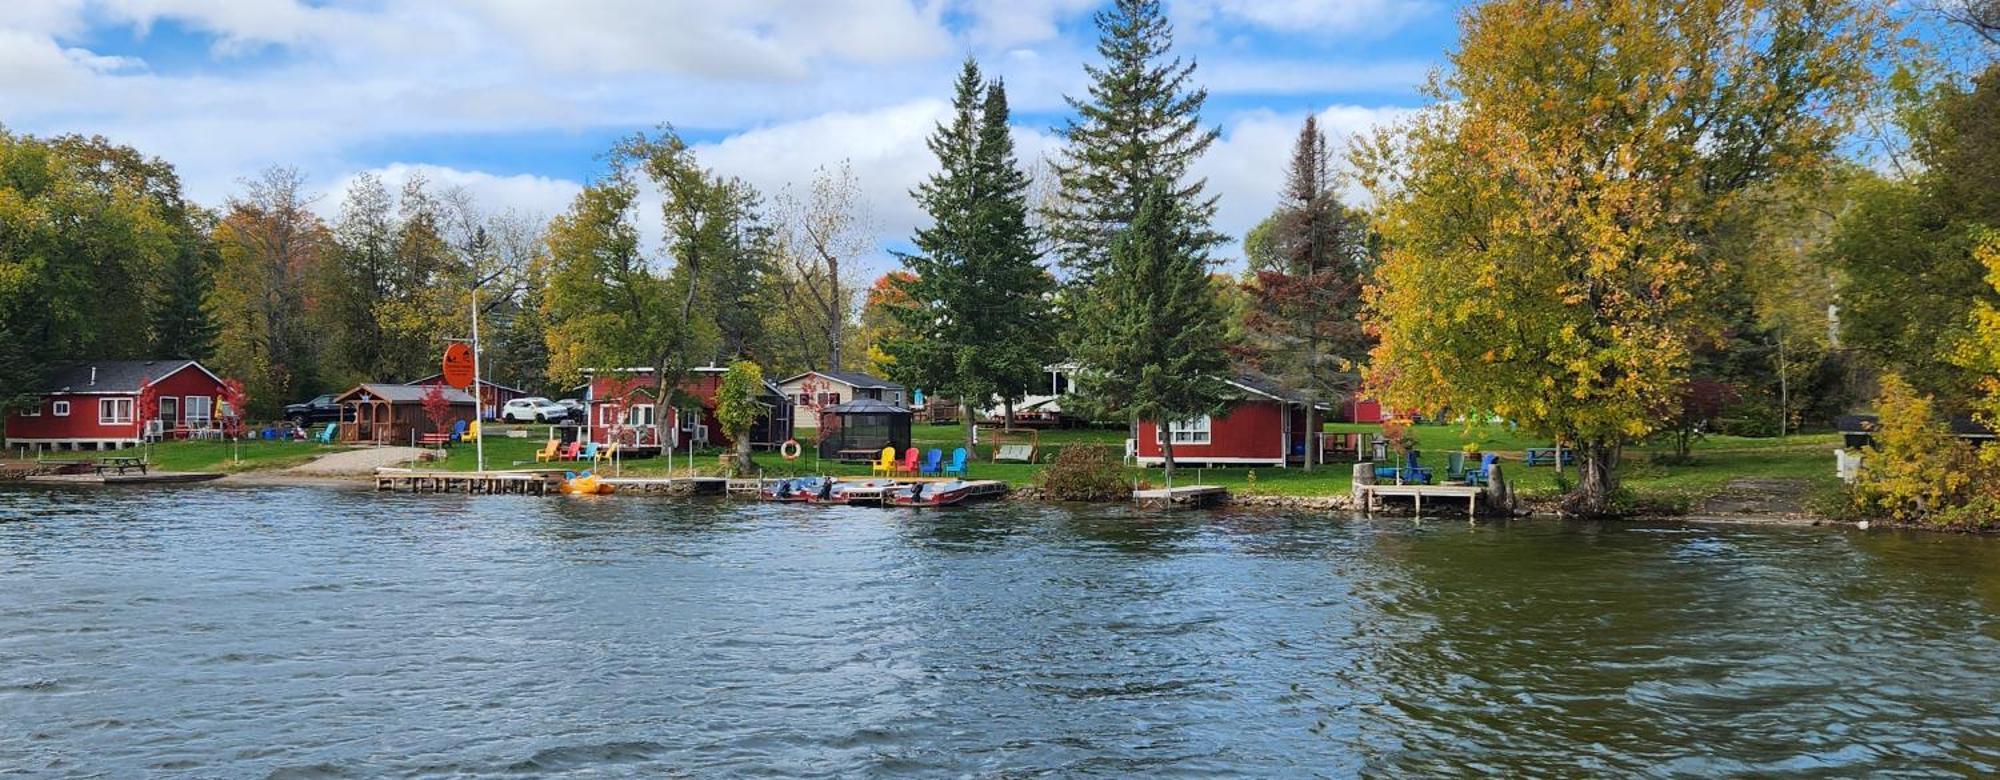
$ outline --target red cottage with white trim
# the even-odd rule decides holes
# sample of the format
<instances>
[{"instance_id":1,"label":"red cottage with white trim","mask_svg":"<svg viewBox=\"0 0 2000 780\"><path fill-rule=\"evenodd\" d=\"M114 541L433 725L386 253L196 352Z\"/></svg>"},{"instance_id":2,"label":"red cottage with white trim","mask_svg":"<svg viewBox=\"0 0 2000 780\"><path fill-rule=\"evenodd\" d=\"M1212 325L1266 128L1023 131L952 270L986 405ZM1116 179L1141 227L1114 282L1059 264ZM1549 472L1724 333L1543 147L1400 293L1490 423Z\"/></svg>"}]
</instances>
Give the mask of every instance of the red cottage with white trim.
<instances>
[{"instance_id":1,"label":"red cottage with white trim","mask_svg":"<svg viewBox=\"0 0 2000 780\"><path fill-rule=\"evenodd\" d=\"M194 360L124 360L79 362L57 366L40 389L34 406L9 413L6 420L6 448L11 449L109 449L135 446L147 436L173 438L223 432L237 427L236 412L228 404L230 389L223 379Z\"/></svg>"},{"instance_id":2,"label":"red cottage with white trim","mask_svg":"<svg viewBox=\"0 0 2000 780\"><path fill-rule=\"evenodd\" d=\"M1221 415L1200 418L1167 426L1174 439L1175 464L1222 466L1265 465L1280 467L1304 463L1306 448L1312 445L1307 416L1308 403L1303 396L1261 377L1242 375L1224 380L1238 395ZM1164 464L1159 425L1152 420L1140 420L1134 445L1137 462L1145 467Z\"/></svg>"},{"instance_id":3,"label":"red cottage with white trim","mask_svg":"<svg viewBox=\"0 0 2000 780\"><path fill-rule=\"evenodd\" d=\"M683 416L673 409L660 409L653 396L656 383L651 369L632 369L592 374L583 392L587 409L587 440L608 444L614 436L626 445L642 449L684 446L691 437L697 447L712 446L725 447L731 444L715 416L715 397L727 368L714 366L692 368L678 389L700 400L702 409L698 419L693 415ZM773 383L766 381L763 404L772 411L760 417L752 430L752 446L759 448L773 448L792 436L791 408Z\"/></svg>"}]
</instances>

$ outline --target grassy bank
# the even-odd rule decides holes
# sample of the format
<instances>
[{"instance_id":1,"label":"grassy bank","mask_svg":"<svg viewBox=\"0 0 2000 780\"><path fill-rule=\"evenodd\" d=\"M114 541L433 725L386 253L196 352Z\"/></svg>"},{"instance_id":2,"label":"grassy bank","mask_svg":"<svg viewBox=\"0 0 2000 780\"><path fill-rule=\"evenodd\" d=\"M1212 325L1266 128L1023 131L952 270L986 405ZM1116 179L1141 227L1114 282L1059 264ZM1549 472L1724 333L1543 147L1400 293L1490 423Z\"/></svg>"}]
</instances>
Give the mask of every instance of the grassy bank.
<instances>
[{"instance_id":1,"label":"grassy bank","mask_svg":"<svg viewBox=\"0 0 2000 780\"><path fill-rule=\"evenodd\" d=\"M184 472L229 472L275 470L304 464L322 455L349 449L345 447L322 445L315 442L246 440L239 442L215 441L172 441L114 451L51 452L41 456L47 460L87 460L112 456L144 458L154 470Z\"/></svg>"}]
</instances>

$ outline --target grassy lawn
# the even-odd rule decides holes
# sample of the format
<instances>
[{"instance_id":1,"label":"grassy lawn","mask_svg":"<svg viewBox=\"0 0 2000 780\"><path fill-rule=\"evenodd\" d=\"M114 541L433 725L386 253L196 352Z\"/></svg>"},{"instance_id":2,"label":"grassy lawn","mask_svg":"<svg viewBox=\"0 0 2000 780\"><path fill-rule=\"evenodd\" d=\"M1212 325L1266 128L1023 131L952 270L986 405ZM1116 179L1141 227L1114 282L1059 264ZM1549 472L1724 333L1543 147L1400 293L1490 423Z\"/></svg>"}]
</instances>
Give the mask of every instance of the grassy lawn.
<instances>
[{"instance_id":1,"label":"grassy lawn","mask_svg":"<svg viewBox=\"0 0 2000 780\"><path fill-rule=\"evenodd\" d=\"M110 456L145 457L152 468L164 471L230 472L281 469L303 464L320 456L349 448L321 445L316 442L245 440L240 442L212 441L172 441L115 451L94 452L90 451L47 453L43 457L48 460L88 460Z\"/></svg>"}]
</instances>

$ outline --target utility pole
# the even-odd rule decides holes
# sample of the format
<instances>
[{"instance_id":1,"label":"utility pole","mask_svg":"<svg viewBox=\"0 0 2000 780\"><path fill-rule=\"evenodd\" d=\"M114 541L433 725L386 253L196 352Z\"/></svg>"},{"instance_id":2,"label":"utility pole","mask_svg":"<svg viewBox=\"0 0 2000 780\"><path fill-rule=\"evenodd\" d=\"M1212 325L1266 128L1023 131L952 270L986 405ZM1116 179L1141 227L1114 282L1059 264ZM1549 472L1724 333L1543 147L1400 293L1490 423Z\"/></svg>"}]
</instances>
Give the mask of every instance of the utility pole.
<instances>
[{"instance_id":1,"label":"utility pole","mask_svg":"<svg viewBox=\"0 0 2000 780\"><path fill-rule=\"evenodd\" d=\"M473 371L472 394L474 399L475 419L473 423L476 458L476 471L484 473L483 440L484 436L483 397L483 388L481 384L480 361L478 290L484 280L475 279L470 295L471 321L471 335L473 358Z\"/></svg>"}]
</instances>

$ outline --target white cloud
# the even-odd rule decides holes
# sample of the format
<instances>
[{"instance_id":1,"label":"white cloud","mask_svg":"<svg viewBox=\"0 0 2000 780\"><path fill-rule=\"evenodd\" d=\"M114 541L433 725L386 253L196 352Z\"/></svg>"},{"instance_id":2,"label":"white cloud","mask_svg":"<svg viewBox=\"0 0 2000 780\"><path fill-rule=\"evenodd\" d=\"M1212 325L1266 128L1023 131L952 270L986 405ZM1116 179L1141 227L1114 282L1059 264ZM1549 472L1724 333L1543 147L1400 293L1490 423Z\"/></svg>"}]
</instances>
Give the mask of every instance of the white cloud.
<instances>
[{"instance_id":1,"label":"white cloud","mask_svg":"<svg viewBox=\"0 0 2000 780\"><path fill-rule=\"evenodd\" d=\"M1171 7L1176 20L1198 30L1219 21L1245 23L1277 32L1318 34L1333 33L1384 35L1431 9L1431 3L1420 0L1176 0Z\"/></svg>"},{"instance_id":2,"label":"white cloud","mask_svg":"<svg viewBox=\"0 0 2000 780\"><path fill-rule=\"evenodd\" d=\"M348 174L332 182L325 195L315 205L318 212L328 220L337 216L345 191L363 173L374 174L393 194L414 177L422 177L433 190L461 187L471 194L482 213L495 214L511 211L525 216L547 218L565 211L582 187L579 182L532 175L496 175L491 173L429 164L393 163L388 165Z\"/></svg>"},{"instance_id":3,"label":"white cloud","mask_svg":"<svg viewBox=\"0 0 2000 780\"><path fill-rule=\"evenodd\" d=\"M1240 242L1244 234L1277 206L1285 170L1304 119L1304 113L1283 114L1261 111L1241 115L1225 126L1225 133L1192 168L1191 174L1207 178L1209 193L1220 195L1214 227L1229 235L1233 243L1218 250L1218 256L1229 261L1233 267L1240 267ZM1412 109L1393 107L1334 106L1318 111L1315 117L1336 153L1337 164L1352 136L1409 115ZM1349 204L1359 202L1362 192L1350 187L1342 194Z\"/></svg>"}]
</instances>

